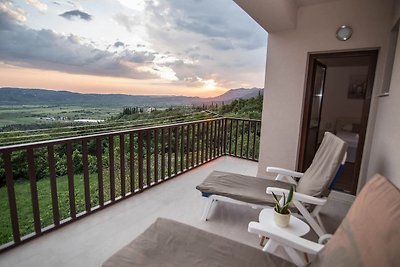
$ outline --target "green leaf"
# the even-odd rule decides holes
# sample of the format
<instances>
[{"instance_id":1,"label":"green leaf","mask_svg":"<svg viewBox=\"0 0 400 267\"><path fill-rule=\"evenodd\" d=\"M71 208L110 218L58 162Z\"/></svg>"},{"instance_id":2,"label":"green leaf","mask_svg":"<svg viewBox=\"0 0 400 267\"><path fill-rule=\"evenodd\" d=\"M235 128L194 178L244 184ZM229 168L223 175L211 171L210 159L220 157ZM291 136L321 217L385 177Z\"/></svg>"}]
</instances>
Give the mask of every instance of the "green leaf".
<instances>
[{"instance_id":1,"label":"green leaf","mask_svg":"<svg viewBox=\"0 0 400 267\"><path fill-rule=\"evenodd\" d=\"M277 204L278 205L279 205L279 201L275 194L274 193L273 191L272 194Z\"/></svg>"},{"instance_id":2,"label":"green leaf","mask_svg":"<svg viewBox=\"0 0 400 267\"><path fill-rule=\"evenodd\" d=\"M293 185L290 189L287 201L288 204L290 204L293 198L293 193L294 189Z\"/></svg>"}]
</instances>

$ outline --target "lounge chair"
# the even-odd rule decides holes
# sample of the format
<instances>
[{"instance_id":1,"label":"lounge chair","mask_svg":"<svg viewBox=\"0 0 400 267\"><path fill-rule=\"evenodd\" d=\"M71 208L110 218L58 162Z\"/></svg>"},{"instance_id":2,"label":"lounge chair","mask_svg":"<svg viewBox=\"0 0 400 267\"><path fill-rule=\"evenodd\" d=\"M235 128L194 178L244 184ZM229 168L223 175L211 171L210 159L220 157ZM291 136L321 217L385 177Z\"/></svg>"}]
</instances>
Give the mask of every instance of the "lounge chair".
<instances>
[{"instance_id":1,"label":"lounge chair","mask_svg":"<svg viewBox=\"0 0 400 267\"><path fill-rule=\"evenodd\" d=\"M268 229L259 228L259 234L278 240L281 244L309 254L311 261L310 266L366 266L399 266L400 262L399 244L400 238L400 191L385 178L381 176L375 176L364 188L358 196L338 229L325 246L296 236L282 235L278 232L272 232ZM164 219L158 219L149 228L132 242L109 258L103 265L104 267L145 266L172 266L176 267L185 266L204 266L257 267L294 266L291 262L264 252L260 249L248 246L243 244L175 221ZM250 222L249 227L254 226L255 222Z\"/></svg>"},{"instance_id":2,"label":"lounge chair","mask_svg":"<svg viewBox=\"0 0 400 267\"><path fill-rule=\"evenodd\" d=\"M314 158L312 163L305 173L296 172L280 168L268 167L267 172L278 174L274 180L261 178L236 174L225 172L213 171L201 184L196 187L208 200L203 212L202 220L207 220L212 205L217 201L221 201L249 205L253 207L264 207L274 205L274 200L271 195L266 194L267 187L274 188L274 192L281 194L294 185L296 186L296 192L294 195L294 201L295 211L306 220L319 237L327 233L320 218L319 213L326 201L333 184L336 179L340 174L346 159L346 152L347 146L345 142L331 133L326 132L322 142ZM294 178L301 179L297 182ZM283 189L280 192L277 188Z\"/></svg>"}]
</instances>

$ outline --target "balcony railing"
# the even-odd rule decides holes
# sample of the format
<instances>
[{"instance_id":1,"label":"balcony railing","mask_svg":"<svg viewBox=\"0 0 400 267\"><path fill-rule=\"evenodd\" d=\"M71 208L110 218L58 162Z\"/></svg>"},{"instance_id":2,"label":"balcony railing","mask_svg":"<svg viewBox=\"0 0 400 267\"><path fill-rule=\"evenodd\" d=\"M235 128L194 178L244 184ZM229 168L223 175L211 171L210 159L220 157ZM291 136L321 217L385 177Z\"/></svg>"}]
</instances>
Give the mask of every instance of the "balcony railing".
<instances>
[{"instance_id":1,"label":"balcony railing","mask_svg":"<svg viewBox=\"0 0 400 267\"><path fill-rule=\"evenodd\" d=\"M257 120L230 118L215 119L120 131L32 143L0 147L0 228L3 232L0 237L0 252L18 245L104 208L143 191L219 157L226 155L257 161L258 156L261 121Z\"/></svg>"}]
</instances>

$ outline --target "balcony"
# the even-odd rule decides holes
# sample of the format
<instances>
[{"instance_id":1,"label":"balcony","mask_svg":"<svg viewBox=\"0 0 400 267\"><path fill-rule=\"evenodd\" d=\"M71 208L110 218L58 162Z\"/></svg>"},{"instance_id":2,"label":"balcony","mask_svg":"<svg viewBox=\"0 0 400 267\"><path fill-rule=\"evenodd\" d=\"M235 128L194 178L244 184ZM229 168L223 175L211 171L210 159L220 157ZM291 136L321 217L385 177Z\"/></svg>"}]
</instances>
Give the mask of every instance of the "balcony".
<instances>
[{"instance_id":1,"label":"balcony","mask_svg":"<svg viewBox=\"0 0 400 267\"><path fill-rule=\"evenodd\" d=\"M225 155L257 161L260 132L260 121L231 118L218 118L214 119L106 133L26 144L6 146L0 148L0 175L2 186L0 190L0 199L2 206L0 213L1 243L0 251L4 251L66 225L120 201L138 194L186 172Z\"/></svg>"},{"instance_id":2,"label":"balcony","mask_svg":"<svg viewBox=\"0 0 400 267\"><path fill-rule=\"evenodd\" d=\"M118 203L111 208L104 209L56 231L52 232L16 248L3 253L0 258L0 266L100 266L103 261L132 240L143 231L158 217L164 217L174 219L223 236L257 247L259 242L258 237L247 232L248 222L258 218L259 210L228 203L219 203L211 213L209 221L203 223L200 219L205 200L195 188L206 176L214 170L228 171L248 175L256 175L257 169L257 162L237 158L229 156L224 156L203 165L166 182ZM333 231L338 225L351 203L337 198L337 194L331 193L331 198L323 211L324 217L329 232ZM316 236L311 232L307 238L316 240Z\"/></svg>"}]
</instances>

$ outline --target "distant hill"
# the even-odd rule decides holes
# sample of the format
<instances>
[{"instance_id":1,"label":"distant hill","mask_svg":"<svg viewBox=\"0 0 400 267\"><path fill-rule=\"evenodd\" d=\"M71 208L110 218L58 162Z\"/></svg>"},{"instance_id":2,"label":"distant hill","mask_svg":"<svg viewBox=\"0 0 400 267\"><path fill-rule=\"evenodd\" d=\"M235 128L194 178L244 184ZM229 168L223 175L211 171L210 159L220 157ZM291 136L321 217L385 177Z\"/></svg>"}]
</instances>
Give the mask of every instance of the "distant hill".
<instances>
[{"instance_id":1,"label":"distant hill","mask_svg":"<svg viewBox=\"0 0 400 267\"><path fill-rule=\"evenodd\" d=\"M233 100L241 98L242 99L247 99L258 96L259 94L263 94L263 89L257 88L245 89L247 88L241 88L237 89L232 89L219 96L210 98L203 98L203 100L210 102L220 102L224 101L226 102L230 102Z\"/></svg>"},{"instance_id":2,"label":"distant hill","mask_svg":"<svg viewBox=\"0 0 400 267\"><path fill-rule=\"evenodd\" d=\"M138 95L110 94L85 94L66 91L59 91L39 89L28 89L4 87L0 89L0 105L103 105L134 106L157 106L198 105L205 103L212 103L229 102L239 98L247 99L257 95L264 90L257 88L247 89L243 88L237 89L232 89L221 95L216 97L208 98L177 96L160 96Z\"/></svg>"}]
</instances>

